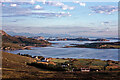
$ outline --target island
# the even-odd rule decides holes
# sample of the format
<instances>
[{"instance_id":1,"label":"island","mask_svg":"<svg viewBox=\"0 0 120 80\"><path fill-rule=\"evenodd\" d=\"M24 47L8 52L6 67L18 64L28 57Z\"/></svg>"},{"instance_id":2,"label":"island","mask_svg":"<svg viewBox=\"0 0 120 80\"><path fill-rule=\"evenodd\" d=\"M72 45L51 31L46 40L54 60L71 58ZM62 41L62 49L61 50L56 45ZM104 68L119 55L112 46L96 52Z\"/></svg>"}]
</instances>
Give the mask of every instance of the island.
<instances>
[{"instance_id":1,"label":"island","mask_svg":"<svg viewBox=\"0 0 120 80\"><path fill-rule=\"evenodd\" d=\"M120 42L99 42L95 43L91 43L79 44L72 44L69 46L62 47L65 48L74 48L72 47L81 48L90 48L103 49L120 49Z\"/></svg>"},{"instance_id":2,"label":"island","mask_svg":"<svg viewBox=\"0 0 120 80\"><path fill-rule=\"evenodd\" d=\"M71 38L64 38L57 37L53 38L49 38L47 39L42 38L43 39L49 41L110 41L107 39L99 38L95 39L83 38L84 37ZM42 37L38 37L37 39L42 39L40 38ZM36 37L34 38L36 39Z\"/></svg>"}]
</instances>

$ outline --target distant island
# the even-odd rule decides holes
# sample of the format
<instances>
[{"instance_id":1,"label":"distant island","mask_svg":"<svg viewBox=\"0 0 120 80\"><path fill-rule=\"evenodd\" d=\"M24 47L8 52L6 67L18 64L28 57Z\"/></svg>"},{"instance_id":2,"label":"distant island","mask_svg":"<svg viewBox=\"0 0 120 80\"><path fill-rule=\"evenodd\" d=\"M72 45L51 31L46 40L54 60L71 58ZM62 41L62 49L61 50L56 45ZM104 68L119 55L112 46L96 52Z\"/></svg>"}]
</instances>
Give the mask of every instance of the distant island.
<instances>
[{"instance_id":1,"label":"distant island","mask_svg":"<svg viewBox=\"0 0 120 80\"><path fill-rule=\"evenodd\" d=\"M104 49L120 49L120 42L99 42L95 43L91 43L79 44L70 44L73 46L66 46L63 48L69 48L73 47L82 48L91 48Z\"/></svg>"},{"instance_id":2,"label":"distant island","mask_svg":"<svg viewBox=\"0 0 120 80\"><path fill-rule=\"evenodd\" d=\"M110 41L107 39L99 38L95 39L83 38L84 37L71 38L63 38L58 37L54 38L49 38L44 40L51 41ZM45 39L42 37L34 37L37 39Z\"/></svg>"}]
</instances>

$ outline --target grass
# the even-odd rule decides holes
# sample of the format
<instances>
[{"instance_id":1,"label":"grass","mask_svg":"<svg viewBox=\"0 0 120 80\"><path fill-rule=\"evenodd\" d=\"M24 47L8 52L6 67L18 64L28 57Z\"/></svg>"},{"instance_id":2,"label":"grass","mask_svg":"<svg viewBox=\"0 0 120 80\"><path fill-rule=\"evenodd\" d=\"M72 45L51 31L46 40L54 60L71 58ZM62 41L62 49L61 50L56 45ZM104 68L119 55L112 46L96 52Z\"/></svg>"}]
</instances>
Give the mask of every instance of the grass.
<instances>
[{"instance_id":1,"label":"grass","mask_svg":"<svg viewBox=\"0 0 120 80\"><path fill-rule=\"evenodd\" d=\"M120 48L120 45L107 45L107 47L119 48Z\"/></svg>"},{"instance_id":2,"label":"grass","mask_svg":"<svg viewBox=\"0 0 120 80\"><path fill-rule=\"evenodd\" d=\"M23 47L18 45L19 44L9 43L2 43L2 46L3 48L8 47L12 48L21 49Z\"/></svg>"},{"instance_id":3,"label":"grass","mask_svg":"<svg viewBox=\"0 0 120 80\"><path fill-rule=\"evenodd\" d=\"M13 54L5 52L2 52L2 57L3 57L2 61L2 65L3 69L2 68L3 71L2 72L3 76L1 77L6 78L20 78L24 76L28 77L31 76L35 76L30 74L36 72L43 70L42 71L44 70L40 69L26 65L26 63L29 63L34 61L34 59L27 57Z\"/></svg>"},{"instance_id":4,"label":"grass","mask_svg":"<svg viewBox=\"0 0 120 80\"><path fill-rule=\"evenodd\" d=\"M48 80L49 77L49 80L65 80L63 79L68 80L119 80L120 78L120 71L112 72L114 71L95 72L84 73L79 71L77 72L73 72L57 71L51 71L38 68L31 66L25 64L25 62L29 62L29 63L34 61L34 59L32 58L27 57L18 55L5 52L3 52L2 55L3 59L2 57L2 78L3 78L2 80L29 80L27 79L32 80ZM82 60L85 60L85 64L86 63L89 62L89 59L87 60L88 59L80 59L76 62L79 62L84 63L84 61ZM65 62L69 60L56 59L58 60L54 60L52 61L59 62ZM91 58L90 61L93 61ZM94 61L98 61L100 60L96 60Z\"/></svg>"},{"instance_id":5,"label":"grass","mask_svg":"<svg viewBox=\"0 0 120 80\"><path fill-rule=\"evenodd\" d=\"M50 60L56 63L64 63L69 61L70 60L58 59L53 59L55 60Z\"/></svg>"},{"instance_id":6,"label":"grass","mask_svg":"<svg viewBox=\"0 0 120 80\"><path fill-rule=\"evenodd\" d=\"M102 61L93 61L91 64L91 65L96 66L103 66L107 65L107 62L100 60Z\"/></svg>"},{"instance_id":7,"label":"grass","mask_svg":"<svg viewBox=\"0 0 120 80\"><path fill-rule=\"evenodd\" d=\"M93 68L96 69L94 68L99 69L103 69L105 65L106 67L107 63L108 62L97 59L78 59L78 60L73 62L73 66L79 69L83 67L88 67Z\"/></svg>"}]
</instances>

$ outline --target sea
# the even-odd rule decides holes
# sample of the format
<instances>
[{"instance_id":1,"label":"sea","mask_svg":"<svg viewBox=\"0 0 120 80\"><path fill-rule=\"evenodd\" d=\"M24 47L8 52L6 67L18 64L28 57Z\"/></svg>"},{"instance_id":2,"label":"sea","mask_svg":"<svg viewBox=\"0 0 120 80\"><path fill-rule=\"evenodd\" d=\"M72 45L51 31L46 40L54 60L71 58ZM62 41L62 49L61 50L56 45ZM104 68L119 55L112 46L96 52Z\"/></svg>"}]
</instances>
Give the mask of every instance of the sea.
<instances>
[{"instance_id":1,"label":"sea","mask_svg":"<svg viewBox=\"0 0 120 80\"><path fill-rule=\"evenodd\" d=\"M48 41L52 43L58 43L56 44L51 45L53 46L45 47L32 47L31 50L23 50L7 51L7 52L15 54L19 53L24 54L28 54L34 56L43 56L47 58L51 57L54 58L75 58L80 59L78 58L93 59L110 60L113 60L118 61L118 49L102 49L86 48L64 48L62 47L69 46L71 44L83 44L88 43L99 42L101 41ZM111 40L108 42L117 42L117 40Z\"/></svg>"}]
</instances>

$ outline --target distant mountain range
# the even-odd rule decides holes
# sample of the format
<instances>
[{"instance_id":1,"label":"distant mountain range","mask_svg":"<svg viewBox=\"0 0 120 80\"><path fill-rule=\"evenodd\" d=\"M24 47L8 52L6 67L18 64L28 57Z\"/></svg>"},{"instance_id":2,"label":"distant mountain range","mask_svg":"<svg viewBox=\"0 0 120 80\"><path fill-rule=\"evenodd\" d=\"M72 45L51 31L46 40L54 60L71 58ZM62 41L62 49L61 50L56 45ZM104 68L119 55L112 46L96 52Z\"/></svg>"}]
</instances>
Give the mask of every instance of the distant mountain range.
<instances>
[{"instance_id":1,"label":"distant mountain range","mask_svg":"<svg viewBox=\"0 0 120 80\"><path fill-rule=\"evenodd\" d=\"M75 36L68 34L54 34L50 33L52 34L48 33L33 33L21 32L19 33L11 31L6 31L7 33L8 34L12 36L21 36L30 37L34 37L41 36L46 38L53 37L59 37L63 38L70 37L74 38L79 37L90 38L94 39L93 38L97 39L95 38L99 38L112 39L116 39L114 40L118 39L117 40L119 39L120 41L120 38L112 37L93 37L92 35L90 36L81 36L73 35Z\"/></svg>"},{"instance_id":2,"label":"distant mountain range","mask_svg":"<svg viewBox=\"0 0 120 80\"><path fill-rule=\"evenodd\" d=\"M54 34L42 33L20 33L12 32L8 31L7 33L12 36L17 36L15 35L20 36L32 37L37 36L42 36L46 38L51 37L75 37L68 34Z\"/></svg>"}]
</instances>

